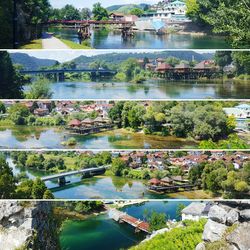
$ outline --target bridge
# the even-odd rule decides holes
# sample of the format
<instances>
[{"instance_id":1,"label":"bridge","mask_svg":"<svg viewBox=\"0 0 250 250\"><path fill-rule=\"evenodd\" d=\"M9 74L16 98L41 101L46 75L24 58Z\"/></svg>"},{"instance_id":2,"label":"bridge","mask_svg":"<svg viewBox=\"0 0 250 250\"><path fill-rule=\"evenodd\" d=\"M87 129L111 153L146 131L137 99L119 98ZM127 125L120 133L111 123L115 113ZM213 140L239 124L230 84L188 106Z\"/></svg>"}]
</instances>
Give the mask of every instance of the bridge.
<instances>
[{"instance_id":1,"label":"bridge","mask_svg":"<svg viewBox=\"0 0 250 250\"><path fill-rule=\"evenodd\" d=\"M101 166L103 167L92 168L77 170L66 172L61 173L47 176L41 177L41 180L44 181L44 182L53 180L58 179L58 184L61 186L66 184L66 177L69 176L75 175L82 174L82 178L89 178L98 175L103 175L108 167L109 166Z\"/></svg>"},{"instance_id":2,"label":"bridge","mask_svg":"<svg viewBox=\"0 0 250 250\"><path fill-rule=\"evenodd\" d=\"M149 228L149 223L136 218L127 214L127 213L120 211L116 209L110 209L109 212L109 217L116 221L120 223L126 223L130 225L135 228L135 232L139 232L141 231L146 233L150 233Z\"/></svg>"},{"instance_id":3,"label":"bridge","mask_svg":"<svg viewBox=\"0 0 250 250\"><path fill-rule=\"evenodd\" d=\"M89 73L93 76L98 76L96 75L105 76L115 75L118 72L114 70L102 69L90 69L86 68L84 69L57 69L31 70L20 70L19 73L23 75L27 74L32 75L40 75L38 74L48 75L53 74L55 77L56 81L64 81L65 77L65 73Z\"/></svg>"}]
</instances>

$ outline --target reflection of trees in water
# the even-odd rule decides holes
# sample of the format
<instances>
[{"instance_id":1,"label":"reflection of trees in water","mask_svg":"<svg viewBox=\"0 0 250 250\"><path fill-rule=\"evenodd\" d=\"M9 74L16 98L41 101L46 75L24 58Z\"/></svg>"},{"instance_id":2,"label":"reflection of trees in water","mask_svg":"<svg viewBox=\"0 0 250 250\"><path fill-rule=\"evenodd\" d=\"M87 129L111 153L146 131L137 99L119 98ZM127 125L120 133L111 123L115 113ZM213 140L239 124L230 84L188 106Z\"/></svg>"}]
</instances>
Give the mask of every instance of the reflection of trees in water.
<instances>
[{"instance_id":1,"label":"reflection of trees in water","mask_svg":"<svg viewBox=\"0 0 250 250\"><path fill-rule=\"evenodd\" d=\"M11 135L15 137L16 140L20 142L24 142L28 140L29 138L33 137L37 140L39 140L42 132L44 131L41 129L37 129L26 127L19 127L17 128L13 128L11 131Z\"/></svg>"}]
</instances>

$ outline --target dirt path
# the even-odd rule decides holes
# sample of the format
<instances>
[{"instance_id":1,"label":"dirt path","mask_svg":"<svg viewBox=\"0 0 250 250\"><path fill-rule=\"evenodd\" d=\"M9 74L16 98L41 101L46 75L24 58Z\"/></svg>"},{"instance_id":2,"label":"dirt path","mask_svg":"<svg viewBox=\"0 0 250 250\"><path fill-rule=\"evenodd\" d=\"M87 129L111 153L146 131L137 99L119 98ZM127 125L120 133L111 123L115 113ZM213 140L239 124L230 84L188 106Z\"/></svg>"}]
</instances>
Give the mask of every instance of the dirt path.
<instances>
[{"instance_id":1,"label":"dirt path","mask_svg":"<svg viewBox=\"0 0 250 250\"><path fill-rule=\"evenodd\" d=\"M70 49L69 47L57 38L47 33L43 33L42 36L42 45L43 49Z\"/></svg>"}]
</instances>

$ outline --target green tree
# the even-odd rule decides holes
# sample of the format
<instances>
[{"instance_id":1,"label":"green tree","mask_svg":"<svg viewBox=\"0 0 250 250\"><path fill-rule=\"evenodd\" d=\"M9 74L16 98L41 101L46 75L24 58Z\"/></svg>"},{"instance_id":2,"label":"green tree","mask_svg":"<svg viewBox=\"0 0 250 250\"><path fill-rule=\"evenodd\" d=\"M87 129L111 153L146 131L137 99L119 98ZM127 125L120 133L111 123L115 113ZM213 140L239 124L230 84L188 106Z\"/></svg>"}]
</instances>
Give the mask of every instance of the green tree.
<instances>
[{"instance_id":1,"label":"green tree","mask_svg":"<svg viewBox=\"0 0 250 250\"><path fill-rule=\"evenodd\" d=\"M2 114L6 113L6 108L4 104L2 103L4 102L0 102L0 114Z\"/></svg>"},{"instance_id":2,"label":"green tree","mask_svg":"<svg viewBox=\"0 0 250 250\"><path fill-rule=\"evenodd\" d=\"M44 79L41 79L33 83L32 84L29 91L26 95L26 98L31 99L50 99L52 97L53 93L53 92L50 91L50 85L48 81Z\"/></svg>"},{"instance_id":3,"label":"green tree","mask_svg":"<svg viewBox=\"0 0 250 250\"><path fill-rule=\"evenodd\" d=\"M93 10L92 11L94 20L99 21L103 20L107 20L109 19L109 15L107 10L101 6L101 3L97 2L99 3L95 3L93 6Z\"/></svg>"},{"instance_id":4,"label":"green tree","mask_svg":"<svg viewBox=\"0 0 250 250\"><path fill-rule=\"evenodd\" d=\"M14 124L19 125L25 125L26 123L26 119L30 114L30 112L28 108L24 105L20 103L12 104L8 111L9 117L14 123Z\"/></svg>"},{"instance_id":5,"label":"green tree","mask_svg":"<svg viewBox=\"0 0 250 250\"><path fill-rule=\"evenodd\" d=\"M122 175L122 171L127 168L127 167L124 161L119 158L114 158L112 161L111 167L110 169L112 173L116 176L120 176Z\"/></svg>"},{"instance_id":6,"label":"green tree","mask_svg":"<svg viewBox=\"0 0 250 250\"><path fill-rule=\"evenodd\" d=\"M230 51L216 51L215 53L214 60L215 58L215 63L222 68L227 65L231 64L232 62L232 52Z\"/></svg>"},{"instance_id":7,"label":"green tree","mask_svg":"<svg viewBox=\"0 0 250 250\"><path fill-rule=\"evenodd\" d=\"M74 7L73 5L68 4L63 8L61 10L61 14L60 14L64 20L80 20L81 17L80 14L79 10Z\"/></svg>"},{"instance_id":8,"label":"green tree","mask_svg":"<svg viewBox=\"0 0 250 250\"><path fill-rule=\"evenodd\" d=\"M44 194L47 189L45 184L40 178L36 178L33 183L32 190L32 194L31 194L33 199L43 199Z\"/></svg>"},{"instance_id":9,"label":"green tree","mask_svg":"<svg viewBox=\"0 0 250 250\"><path fill-rule=\"evenodd\" d=\"M145 12L141 9L139 8L135 8L131 10L130 13L131 15L135 15L139 17L143 15L144 13Z\"/></svg>"},{"instance_id":10,"label":"green tree","mask_svg":"<svg viewBox=\"0 0 250 250\"><path fill-rule=\"evenodd\" d=\"M158 213L155 211L151 211L153 212L149 214L146 219L149 224L149 230L152 232L163 228L166 227L166 223L167 217L165 213Z\"/></svg>"},{"instance_id":11,"label":"green tree","mask_svg":"<svg viewBox=\"0 0 250 250\"><path fill-rule=\"evenodd\" d=\"M9 199L13 198L15 191L15 179L13 175L12 171L5 159L4 156L0 155L0 198L3 199Z\"/></svg>"},{"instance_id":12,"label":"green tree","mask_svg":"<svg viewBox=\"0 0 250 250\"><path fill-rule=\"evenodd\" d=\"M4 51L0 51L0 98L4 99L8 99L10 98L15 99L21 98L23 97L22 86L21 78L18 75L13 65L9 55L8 52Z\"/></svg>"},{"instance_id":13,"label":"green tree","mask_svg":"<svg viewBox=\"0 0 250 250\"><path fill-rule=\"evenodd\" d=\"M43 197L43 199L48 199L46 200L50 199L54 199L54 197L53 193L49 190L48 189L44 192Z\"/></svg>"}]
</instances>

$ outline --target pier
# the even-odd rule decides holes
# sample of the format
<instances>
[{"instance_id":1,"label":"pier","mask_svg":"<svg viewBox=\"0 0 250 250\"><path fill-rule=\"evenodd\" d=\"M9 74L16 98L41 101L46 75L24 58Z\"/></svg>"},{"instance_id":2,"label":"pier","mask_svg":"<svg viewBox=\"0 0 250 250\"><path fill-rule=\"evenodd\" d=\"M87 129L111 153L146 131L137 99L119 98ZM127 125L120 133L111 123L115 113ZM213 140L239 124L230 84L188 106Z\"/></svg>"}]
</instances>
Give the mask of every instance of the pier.
<instances>
[{"instance_id":1,"label":"pier","mask_svg":"<svg viewBox=\"0 0 250 250\"><path fill-rule=\"evenodd\" d=\"M174 192L178 192L183 191L179 189L190 190L194 189L198 186L190 184L183 184L185 185L180 185L164 186L150 185L148 188L149 191L160 192L158 193Z\"/></svg>"},{"instance_id":2,"label":"pier","mask_svg":"<svg viewBox=\"0 0 250 250\"><path fill-rule=\"evenodd\" d=\"M113 130L115 125L113 124L106 124L104 125L88 127L67 127L66 129L71 133L84 135L88 135L102 132L106 131Z\"/></svg>"},{"instance_id":3,"label":"pier","mask_svg":"<svg viewBox=\"0 0 250 250\"><path fill-rule=\"evenodd\" d=\"M114 220L120 223L126 223L130 225L135 228L135 232L140 232L140 231L144 232L148 234L150 233L149 230L149 223L136 218L127 214L127 213L120 211L116 209L110 209L109 212L109 216Z\"/></svg>"}]
</instances>

